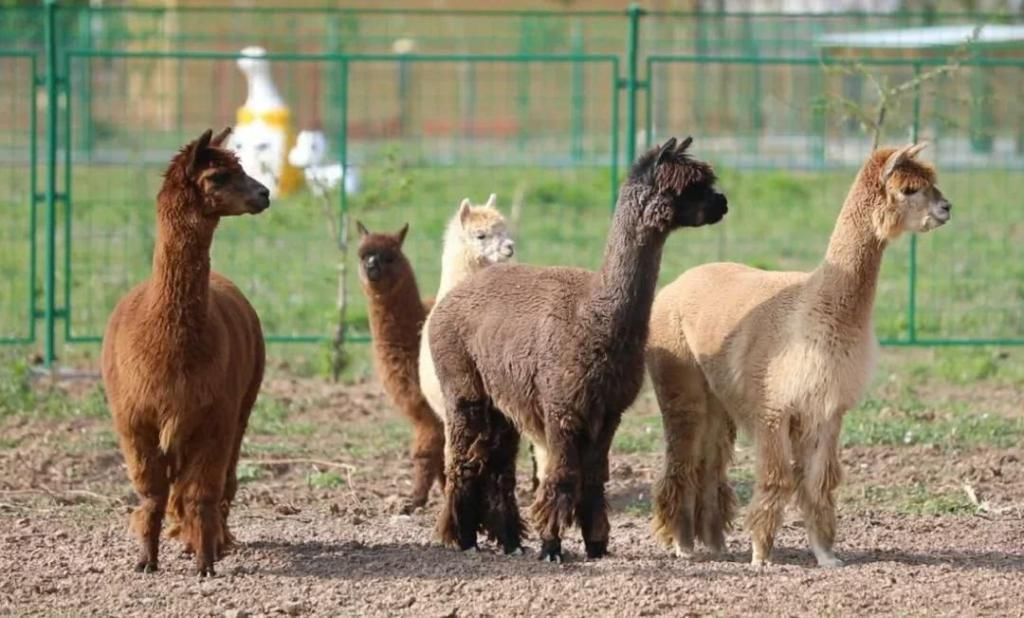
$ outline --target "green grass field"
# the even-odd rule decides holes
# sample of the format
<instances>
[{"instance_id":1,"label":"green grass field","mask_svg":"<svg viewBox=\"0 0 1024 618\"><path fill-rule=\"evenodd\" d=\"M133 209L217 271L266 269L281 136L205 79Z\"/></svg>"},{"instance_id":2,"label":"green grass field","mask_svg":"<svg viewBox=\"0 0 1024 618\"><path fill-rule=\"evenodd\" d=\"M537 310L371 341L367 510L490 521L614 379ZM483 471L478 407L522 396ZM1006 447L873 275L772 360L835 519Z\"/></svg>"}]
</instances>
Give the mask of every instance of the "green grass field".
<instances>
[{"instance_id":1,"label":"green grass field","mask_svg":"<svg viewBox=\"0 0 1024 618\"><path fill-rule=\"evenodd\" d=\"M350 200L350 212L374 230L395 230L407 221L412 225L406 248L416 270L423 296L432 294L438 281L442 230L462 196L482 202L493 190L507 216L516 196L523 207L514 229L520 261L539 264L565 264L593 268L599 264L610 219L612 185L607 169L471 168L413 168L390 162L364 172L363 192ZM942 174L939 184L954 204L953 221L937 231L917 238L917 336L927 338L1023 338L1024 329L1024 221L1013 215L1011 197L1024 188L1024 178L1011 172L979 171ZM70 292L70 332L73 337L98 337L117 298L149 272L154 236L154 197L160 182L160 168L90 165L83 162L74 167L69 235L64 211L59 213L57 271L58 305L64 305L65 284ZM707 261L734 260L769 269L812 269L820 260L854 172L721 171L721 186L730 198L731 213L717 226L679 231L670 237L664 253L660 282L666 283L687 268ZM270 337L324 336L332 332L338 257L319 203L302 191L277 201L264 215L223 221L214 245L214 268L232 277L247 293L260 314ZM9 168L3 175L8 184L0 193L0 205L7 216L0 247L0 337L19 337L27 332L30 231L27 172ZM886 255L875 315L878 335L885 340L907 337L911 239L895 241ZM365 307L352 262L350 273L350 317L356 334L365 333ZM40 208L37 230L37 279L41 290L45 225ZM63 254L65 233L70 240L70 255Z\"/></svg>"}]
</instances>

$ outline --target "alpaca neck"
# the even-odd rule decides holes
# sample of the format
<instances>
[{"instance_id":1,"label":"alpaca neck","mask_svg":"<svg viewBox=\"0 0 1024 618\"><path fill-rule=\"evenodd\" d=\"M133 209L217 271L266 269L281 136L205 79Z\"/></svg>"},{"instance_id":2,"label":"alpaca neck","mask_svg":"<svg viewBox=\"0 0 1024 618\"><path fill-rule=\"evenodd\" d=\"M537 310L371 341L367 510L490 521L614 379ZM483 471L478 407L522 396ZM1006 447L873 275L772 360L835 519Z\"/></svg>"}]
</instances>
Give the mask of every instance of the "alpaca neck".
<instances>
[{"instance_id":1,"label":"alpaca neck","mask_svg":"<svg viewBox=\"0 0 1024 618\"><path fill-rule=\"evenodd\" d=\"M648 231L638 232L636 222L637 216L633 209L621 206L624 198L620 197L607 242L603 262L589 300L580 310L604 316L603 323L616 339L624 341L645 340L657 281L663 246L668 233ZM642 200L644 196L637 196L634 200Z\"/></svg>"},{"instance_id":2,"label":"alpaca neck","mask_svg":"<svg viewBox=\"0 0 1024 618\"><path fill-rule=\"evenodd\" d=\"M365 291L370 301L369 306L371 333L376 345L396 345L404 347L418 347L419 331L424 321L425 313L414 275L410 266L408 272L387 291L379 291L372 287L364 287Z\"/></svg>"},{"instance_id":3,"label":"alpaca neck","mask_svg":"<svg viewBox=\"0 0 1024 618\"><path fill-rule=\"evenodd\" d=\"M818 285L813 287L817 295L812 305L821 308L819 315L839 325L863 329L870 327L879 273L886 242L877 237L871 215L881 198L875 189L858 179L846 200L835 227L823 262L815 273Z\"/></svg>"},{"instance_id":4,"label":"alpaca neck","mask_svg":"<svg viewBox=\"0 0 1024 618\"><path fill-rule=\"evenodd\" d=\"M462 242L457 231L449 230L445 240L442 258L442 265L439 288L435 298L435 304L455 286L478 269L477 258Z\"/></svg>"},{"instance_id":5,"label":"alpaca neck","mask_svg":"<svg viewBox=\"0 0 1024 618\"><path fill-rule=\"evenodd\" d=\"M203 221L191 223L158 214L158 231L153 260L153 273L151 281L152 307L162 328L173 343L184 346L200 336L205 325L207 312L210 274L210 247L216 223Z\"/></svg>"}]
</instances>

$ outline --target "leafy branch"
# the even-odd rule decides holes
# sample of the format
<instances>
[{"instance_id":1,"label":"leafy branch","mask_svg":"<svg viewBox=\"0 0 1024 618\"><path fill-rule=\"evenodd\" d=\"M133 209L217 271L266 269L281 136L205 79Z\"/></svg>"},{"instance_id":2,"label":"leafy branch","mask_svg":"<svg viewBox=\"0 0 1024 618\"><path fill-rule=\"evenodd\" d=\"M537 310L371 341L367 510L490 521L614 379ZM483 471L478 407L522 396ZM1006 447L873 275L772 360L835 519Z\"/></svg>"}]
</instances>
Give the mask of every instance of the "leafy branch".
<instances>
[{"instance_id":1,"label":"leafy branch","mask_svg":"<svg viewBox=\"0 0 1024 618\"><path fill-rule=\"evenodd\" d=\"M972 45L978 41L983 24L974 27L970 36L954 50L945 63L916 74L911 78L893 85L886 75L877 75L860 62L847 63L839 66L838 70L847 75L854 75L865 78L872 86L877 100L872 104L860 102L841 96L834 96L825 100L825 107L839 109L845 117L857 121L860 125L872 138L872 151L877 148L887 120L908 94L917 93L923 84L934 81L943 76L958 72L972 53ZM826 70L837 70L827 66Z\"/></svg>"}]
</instances>

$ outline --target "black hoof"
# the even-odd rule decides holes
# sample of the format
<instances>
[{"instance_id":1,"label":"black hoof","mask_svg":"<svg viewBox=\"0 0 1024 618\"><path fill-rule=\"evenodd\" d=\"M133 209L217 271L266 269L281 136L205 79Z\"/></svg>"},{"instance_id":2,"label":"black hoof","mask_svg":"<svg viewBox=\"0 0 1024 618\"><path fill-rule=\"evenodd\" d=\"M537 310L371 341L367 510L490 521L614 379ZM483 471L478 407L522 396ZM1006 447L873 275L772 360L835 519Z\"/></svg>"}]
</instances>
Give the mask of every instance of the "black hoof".
<instances>
[{"instance_id":1,"label":"black hoof","mask_svg":"<svg viewBox=\"0 0 1024 618\"><path fill-rule=\"evenodd\" d=\"M538 557L539 560L549 562L560 564L563 562L560 539L554 540L544 540L542 543L542 547Z\"/></svg>"},{"instance_id":2,"label":"black hoof","mask_svg":"<svg viewBox=\"0 0 1024 618\"><path fill-rule=\"evenodd\" d=\"M602 558L608 555L607 546L607 541L596 541L594 542L585 542L585 549L587 558L592 559Z\"/></svg>"},{"instance_id":3,"label":"black hoof","mask_svg":"<svg viewBox=\"0 0 1024 618\"><path fill-rule=\"evenodd\" d=\"M144 560L140 560L135 566L135 571L141 573L153 573L158 571L158 567L157 562L153 561Z\"/></svg>"}]
</instances>

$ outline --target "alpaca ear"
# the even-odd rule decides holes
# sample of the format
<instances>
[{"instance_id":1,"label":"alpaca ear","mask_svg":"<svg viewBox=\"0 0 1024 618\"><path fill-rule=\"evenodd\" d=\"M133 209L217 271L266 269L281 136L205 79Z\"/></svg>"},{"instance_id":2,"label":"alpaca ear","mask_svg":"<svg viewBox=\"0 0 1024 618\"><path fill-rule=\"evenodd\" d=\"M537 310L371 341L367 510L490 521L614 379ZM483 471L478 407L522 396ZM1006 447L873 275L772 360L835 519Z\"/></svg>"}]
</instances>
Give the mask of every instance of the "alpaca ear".
<instances>
[{"instance_id":1,"label":"alpaca ear","mask_svg":"<svg viewBox=\"0 0 1024 618\"><path fill-rule=\"evenodd\" d=\"M401 247L406 237L409 228L409 224L405 223L401 229L397 232L396 237L398 241L399 246Z\"/></svg>"},{"instance_id":2,"label":"alpaca ear","mask_svg":"<svg viewBox=\"0 0 1024 618\"><path fill-rule=\"evenodd\" d=\"M232 132L232 127L228 126L223 129L223 130L213 137L210 143L212 146L220 148L224 143L227 138Z\"/></svg>"},{"instance_id":3,"label":"alpaca ear","mask_svg":"<svg viewBox=\"0 0 1024 618\"><path fill-rule=\"evenodd\" d=\"M212 133L212 129L207 129L198 139L194 144L191 151L191 156L188 168L190 175L197 173L207 159L207 150L210 144Z\"/></svg>"},{"instance_id":4,"label":"alpaca ear","mask_svg":"<svg viewBox=\"0 0 1024 618\"><path fill-rule=\"evenodd\" d=\"M662 146L657 157L656 164L660 164L669 159L674 153L677 143L676 137L672 137Z\"/></svg>"},{"instance_id":5,"label":"alpaca ear","mask_svg":"<svg viewBox=\"0 0 1024 618\"><path fill-rule=\"evenodd\" d=\"M495 193L491 193L486 203L486 206L492 207L496 207L496 195Z\"/></svg>"},{"instance_id":6,"label":"alpaca ear","mask_svg":"<svg viewBox=\"0 0 1024 618\"><path fill-rule=\"evenodd\" d=\"M912 144L895 151L889 156L882 170L880 179L883 184L887 182L894 172L897 167L909 159L908 153L917 146Z\"/></svg>"},{"instance_id":7,"label":"alpaca ear","mask_svg":"<svg viewBox=\"0 0 1024 618\"><path fill-rule=\"evenodd\" d=\"M363 223L357 220L356 223L357 228L360 238L362 238L369 235L370 233Z\"/></svg>"},{"instance_id":8,"label":"alpaca ear","mask_svg":"<svg viewBox=\"0 0 1024 618\"><path fill-rule=\"evenodd\" d=\"M462 200L459 207L458 211L458 215L460 223L463 227L467 223L471 210L472 205L468 197Z\"/></svg>"},{"instance_id":9,"label":"alpaca ear","mask_svg":"<svg viewBox=\"0 0 1024 618\"><path fill-rule=\"evenodd\" d=\"M928 141L921 141L910 148L907 153L907 159L916 158L916 156L928 146Z\"/></svg>"},{"instance_id":10,"label":"alpaca ear","mask_svg":"<svg viewBox=\"0 0 1024 618\"><path fill-rule=\"evenodd\" d=\"M693 139L692 136L687 136L680 144L676 150L676 152L681 154L685 152L692 143Z\"/></svg>"}]
</instances>

